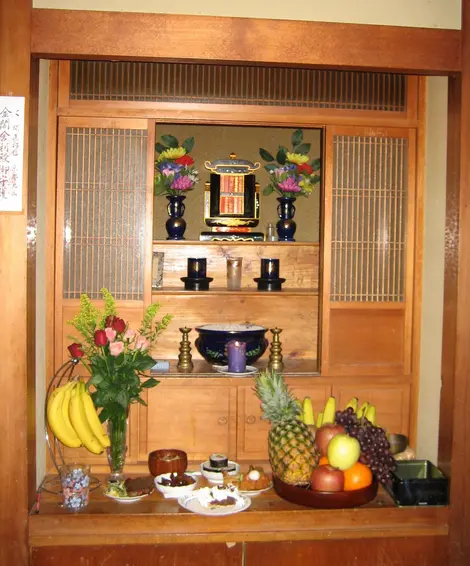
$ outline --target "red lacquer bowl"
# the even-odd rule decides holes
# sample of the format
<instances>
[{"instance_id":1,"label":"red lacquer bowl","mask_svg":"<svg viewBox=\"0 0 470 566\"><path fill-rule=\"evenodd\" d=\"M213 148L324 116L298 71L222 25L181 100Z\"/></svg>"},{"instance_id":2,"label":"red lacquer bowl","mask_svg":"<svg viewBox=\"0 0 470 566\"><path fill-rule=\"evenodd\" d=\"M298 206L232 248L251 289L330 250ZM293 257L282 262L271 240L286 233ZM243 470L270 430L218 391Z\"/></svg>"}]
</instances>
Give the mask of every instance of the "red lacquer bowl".
<instances>
[{"instance_id":1,"label":"red lacquer bowl","mask_svg":"<svg viewBox=\"0 0 470 566\"><path fill-rule=\"evenodd\" d=\"M186 471L188 463L187 453L185 451L177 449L159 449L161 450L156 450L150 453L148 457L148 465L150 473L155 477L167 473L183 473Z\"/></svg>"},{"instance_id":2,"label":"red lacquer bowl","mask_svg":"<svg viewBox=\"0 0 470 566\"><path fill-rule=\"evenodd\" d=\"M284 483L278 478L273 475L273 486L277 494L282 498L293 503L313 508L332 509L338 509L358 507L372 501L376 496L378 488L378 483L373 483L365 488L351 491L331 492L326 492L314 491L309 488L298 487Z\"/></svg>"}]
</instances>

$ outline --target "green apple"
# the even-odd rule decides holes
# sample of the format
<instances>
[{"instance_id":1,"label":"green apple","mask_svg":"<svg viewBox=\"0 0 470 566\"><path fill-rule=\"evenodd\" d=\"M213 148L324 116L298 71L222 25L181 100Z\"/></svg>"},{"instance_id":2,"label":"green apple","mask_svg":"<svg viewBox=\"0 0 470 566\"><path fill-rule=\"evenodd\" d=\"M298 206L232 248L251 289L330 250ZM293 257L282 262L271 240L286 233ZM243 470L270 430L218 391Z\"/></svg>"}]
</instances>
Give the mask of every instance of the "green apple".
<instances>
[{"instance_id":1,"label":"green apple","mask_svg":"<svg viewBox=\"0 0 470 566\"><path fill-rule=\"evenodd\" d=\"M327 450L327 456L329 464L334 467L344 471L352 467L359 459L361 450L359 441L347 434L337 434L329 442Z\"/></svg>"}]
</instances>

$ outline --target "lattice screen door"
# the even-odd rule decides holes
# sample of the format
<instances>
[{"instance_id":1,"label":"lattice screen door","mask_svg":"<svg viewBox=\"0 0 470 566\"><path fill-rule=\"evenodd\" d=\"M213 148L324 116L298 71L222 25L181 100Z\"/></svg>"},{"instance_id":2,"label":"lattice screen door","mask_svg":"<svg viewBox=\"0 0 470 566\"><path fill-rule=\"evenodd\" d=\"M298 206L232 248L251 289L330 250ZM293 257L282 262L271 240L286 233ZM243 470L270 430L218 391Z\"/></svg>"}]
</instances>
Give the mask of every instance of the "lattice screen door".
<instances>
[{"instance_id":1,"label":"lattice screen door","mask_svg":"<svg viewBox=\"0 0 470 566\"><path fill-rule=\"evenodd\" d=\"M100 289L105 287L111 291L121 308L129 308L128 317L139 319L144 305L149 299L146 295L146 282L150 278L148 260L151 256L151 215L153 179L152 173L153 161L154 128L149 128L148 120L122 119L64 118L59 121L57 199L56 313L62 313L62 322L56 319L59 336L67 336L66 321L76 308L81 294L86 293L91 299L101 299Z\"/></svg>"},{"instance_id":2,"label":"lattice screen door","mask_svg":"<svg viewBox=\"0 0 470 566\"><path fill-rule=\"evenodd\" d=\"M415 176L415 139L413 130L389 128L379 130L375 128L331 127L326 131L325 164L324 252L322 327L322 374L362 373L367 374L406 374L410 372L411 332L411 315L413 288L413 263Z\"/></svg>"}]
</instances>

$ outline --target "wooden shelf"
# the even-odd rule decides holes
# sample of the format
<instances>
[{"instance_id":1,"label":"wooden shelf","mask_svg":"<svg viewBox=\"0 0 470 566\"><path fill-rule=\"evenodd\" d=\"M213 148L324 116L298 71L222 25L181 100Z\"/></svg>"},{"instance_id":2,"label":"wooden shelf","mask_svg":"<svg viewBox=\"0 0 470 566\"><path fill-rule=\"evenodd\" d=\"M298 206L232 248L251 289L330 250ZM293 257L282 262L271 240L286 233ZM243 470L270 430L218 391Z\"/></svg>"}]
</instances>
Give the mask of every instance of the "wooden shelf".
<instances>
[{"instance_id":1,"label":"wooden shelf","mask_svg":"<svg viewBox=\"0 0 470 566\"><path fill-rule=\"evenodd\" d=\"M157 297L160 295L189 295L221 295L256 296L276 295L285 297L288 296L318 296L319 292L318 288L301 289L289 288L282 289L281 291L259 291L256 289L242 289L238 291L229 290L221 287L214 287L204 291L198 291L188 290L173 287L169 288L164 288L157 290L152 290L152 297Z\"/></svg>"},{"instance_id":2,"label":"wooden shelf","mask_svg":"<svg viewBox=\"0 0 470 566\"><path fill-rule=\"evenodd\" d=\"M283 246L290 247L297 247L301 246L314 247L319 247L319 242L295 241L297 242L271 241L251 241L247 242L243 241L211 241L189 240L153 240L154 246L172 246L188 245L212 246L216 247L218 246L237 247L241 245L248 247L258 247L262 246L273 247Z\"/></svg>"},{"instance_id":3,"label":"wooden shelf","mask_svg":"<svg viewBox=\"0 0 470 566\"><path fill-rule=\"evenodd\" d=\"M74 546L148 544L159 544L181 542L224 542L345 539L396 537L443 536L448 535L448 507L398 508L388 494L381 487L375 500L362 508L338 510L319 510L293 504L282 499L272 490L253 498L249 509L241 513L213 520L183 510L174 499L165 499L158 491L130 506L111 501L102 494L100 488L90 494L90 503L84 512L72 514L60 506L60 496L44 492L41 497L39 514L32 513L29 518L29 543L31 547L69 545Z\"/></svg>"},{"instance_id":4,"label":"wooden shelf","mask_svg":"<svg viewBox=\"0 0 470 566\"><path fill-rule=\"evenodd\" d=\"M177 367L177 360L170 360L170 369L166 372L152 372L152 375L161 378L203 378L220 378L226 381L227 377L215 370L211 364L203 360L193 360L194 367L191 372L181 372ZM319 375L318 362L315 358L308 360L304 359L294 360L290 359L285 361L285 366L283 373L286 377L297 376L304 376L308 377L312 376ZM254 366L261 370L267 366L267 359L263 359L255 363ZM242 380L246 380L247 378L240 377L232 379ZM251 379L250 375L247 380Z\"/></svg>"}]
</instances>

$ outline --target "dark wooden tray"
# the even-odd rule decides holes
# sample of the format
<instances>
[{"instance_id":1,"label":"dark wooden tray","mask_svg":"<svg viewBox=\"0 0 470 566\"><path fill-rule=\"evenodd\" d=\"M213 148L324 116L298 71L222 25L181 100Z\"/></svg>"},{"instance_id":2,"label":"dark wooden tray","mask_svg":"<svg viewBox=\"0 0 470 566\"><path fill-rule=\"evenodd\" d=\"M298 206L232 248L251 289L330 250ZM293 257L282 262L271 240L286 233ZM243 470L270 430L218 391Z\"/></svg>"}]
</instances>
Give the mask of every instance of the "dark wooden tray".
<instances>
[{"instance_id":1,"label":"dark wooden tray","mask_svg":"<svg viewBox=\"0 0 470 566\"><path fill-rule=\"evenodd\" d=\"M298 487L284 483L278 478L273 475L273 486L277 494L284 499L293 503L313 508L332 509L337 509L358 507L371 501L375 498L378 488L378 484L374 483L365 488L352 491L332 492L324 492L314 491L309 488Z\"/></svg>"}]
</instances>

